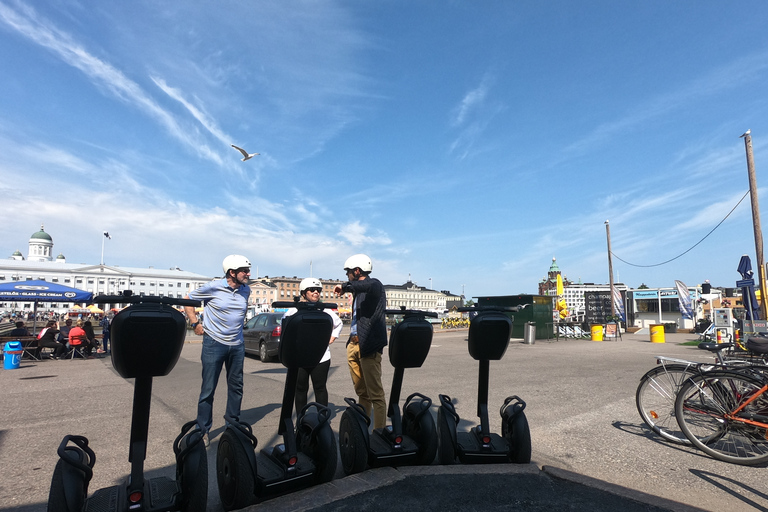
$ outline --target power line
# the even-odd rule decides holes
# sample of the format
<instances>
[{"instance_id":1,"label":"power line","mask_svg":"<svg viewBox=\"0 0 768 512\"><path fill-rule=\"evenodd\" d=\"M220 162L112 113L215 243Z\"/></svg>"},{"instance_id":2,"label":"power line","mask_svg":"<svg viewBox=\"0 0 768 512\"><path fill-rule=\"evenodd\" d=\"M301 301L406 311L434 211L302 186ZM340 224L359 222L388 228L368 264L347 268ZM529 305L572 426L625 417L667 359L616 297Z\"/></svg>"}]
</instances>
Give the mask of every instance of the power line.
<instances>
[{"instance_id":1,"label":"power line","mask_svg":"<svg viewBox=\"0 0 768 512\"><path fill-rule=\"evenodd\" d=\"M671 262L681 257L692 250L707 238L729 217L747 196L749 193L749 189L732 209L714 228L695 244L688 249L677 256L663 262L649 265L633 264L621 258L611 251L612 255L624 263L631 266L646 268L660 266Z\"/></svg>"}]
</instances>

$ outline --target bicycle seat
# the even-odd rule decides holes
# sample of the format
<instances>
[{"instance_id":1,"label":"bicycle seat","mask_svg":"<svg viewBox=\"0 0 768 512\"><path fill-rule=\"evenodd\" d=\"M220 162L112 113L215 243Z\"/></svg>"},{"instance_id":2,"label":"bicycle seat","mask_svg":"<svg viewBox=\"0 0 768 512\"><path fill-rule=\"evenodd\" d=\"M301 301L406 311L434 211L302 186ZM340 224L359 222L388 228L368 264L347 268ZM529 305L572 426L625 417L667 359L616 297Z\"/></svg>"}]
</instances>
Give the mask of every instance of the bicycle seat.
<instances>
[{"instance_id":1,"label":"bicycle seat","mask_svg":"<svg viewBox=\"0 0 768 512\"><path fill-rule=\"evenodd\" d=\"M751 337L747 339L746 345L747 349L753 352L760 354L768 354L768 338L762 337Z\"/></svg>"},{"instance_id":2,"label":"bicycle seat","mask_svg":"<svg viewBox=\"0 0 768 512\"><path fill-rule=\"evenodd\" d=\"M712 352L720 352L718 351L729 349L736 345L733 343L723 343L707 342L703 342L698 345L698 348Z\"/></svg>"}]
</instances>

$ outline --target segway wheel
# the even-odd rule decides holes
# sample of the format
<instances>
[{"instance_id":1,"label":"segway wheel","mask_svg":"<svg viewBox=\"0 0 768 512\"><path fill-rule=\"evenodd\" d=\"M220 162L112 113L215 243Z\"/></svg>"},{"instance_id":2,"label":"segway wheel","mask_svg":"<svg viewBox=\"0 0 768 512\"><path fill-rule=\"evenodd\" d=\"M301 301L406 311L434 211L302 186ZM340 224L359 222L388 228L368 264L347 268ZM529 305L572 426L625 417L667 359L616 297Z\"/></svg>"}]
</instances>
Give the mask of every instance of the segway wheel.
<instances>
[{"instance_id":1,"label":"segway wheel","mask_svg":"<svg viewBox=\"0 0 768 512\"><path fill-rule=\"evenodd\" d=\"M521 411L516 414L507 422L502 426L502 433L508 445L508 456L510 461L514 463L526 464L531 462L532 448L530 430L525 413Z\"/></svg>"},{"instance_id":2,"label":"segway wheel","mask_svg":"<svg viewBox=\"0 0 768 512\"><path fill-rule=\"evenodd\" d=\"M225 429L220 438L217 453L217 479L220 498L225 511L241 509L255 502L255 481L256 477L251 467L245 447L230 429Z\"/></svg>"},{"instance_id":3,"label":"segway wheel","mask_svg":"<svg viewBox=\"0 0 768 512\"><path fill-rule=\"evenodd\" d=\"M454 444L452 437L452 426L448 423L454 421L440 406L437 413L437 440L438 438L437 455L439 464L444 465L451 465L455 463L456 455Z\"/></svg>"},{"instance_id":4,"label":"segway wheel","mask_svg":"<svg viewBox=\"0 0 768 512\"><path fill-rule=\"evenodd\" d=\"M181 470L180 481L182 492L181 512L205 512L207 508L208 492L208 460L205 446L200 431L195 431L184 440L184 445L192 446L181 462Z\"/></svg>"},{"instance_id":5,"label":"segway wheel","mask_svg":"<svg viewBox=\"0 0 768 512\"><path fill-rule=\"evenodd\" d=\"M416 465L431 465L435 458L438 448L438 441L436 427L432 416L427 409L417 419L409 407L405 409L402 421L404 434L414 440L418 445Z\"/></svg>"},{"instance_id":6,"label":"segway wheel","mask_svg":"<svg viewBox=\"0 0 768 512\"><path fill-rule=\"evenodd\" d=\"M47 508L47 512L80 512L83 508L87 494L88 478L86 474L60 458L55 467L52 479ZM87 463L85 454L77 448L67 446L62 455L82 464Z\"/></svg>"},{"instance_id":7,"label":"segway wheel","mask_svg":"<svg viewBox=\"0 0 768 512\"><path fill-rule=\"evenodd\" d=\"M361 472L366 469L368 452L363 432L359 423L352 415L349 411L345 411L342 415L339 428L339 450L344 472L348 475Z\"/></svg>"}]
</instances>

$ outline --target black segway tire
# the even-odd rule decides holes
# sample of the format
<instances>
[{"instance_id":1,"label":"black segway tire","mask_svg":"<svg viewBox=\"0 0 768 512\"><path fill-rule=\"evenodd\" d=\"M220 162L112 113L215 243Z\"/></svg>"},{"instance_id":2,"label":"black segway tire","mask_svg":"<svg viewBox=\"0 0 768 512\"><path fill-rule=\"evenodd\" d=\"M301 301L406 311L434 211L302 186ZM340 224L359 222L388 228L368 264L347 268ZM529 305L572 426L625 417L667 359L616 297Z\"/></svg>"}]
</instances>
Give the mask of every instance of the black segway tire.
<instances>
[{"instance_id":1,"label":"black segway tire","mask_svg":"<svg viewBox=\"0 0 768 512\"><path fill-rule=\"evenodd\" d=\"M456 454L454 444L452 437L452 429L449 423L454 419L449 415L440 407L437 413L437 440L438 438L437 455L439 464L444 465L450 465L455 464L456 458Z\"/></svg>"},{"instance_id":2,"label":"black segway tire","mask_svg":"<svg viewBox=\"0 0 768 512\"><path fill-rule=\"evenodd\" d=\"M47 512L82 512L87 495L88 478L84 472L61 459L60 458L55 467L50 488ZM66 447L62 455L82 464L86 464L86 456L81 450L75 447Z\"/></svg>"},{"instance_id":3,"label":"black segway tire","mask_svg":"<svg viewBox=\"0 0 768 512\"><path fill-rule=\"evenodd\" d=\"M513 463L525 464L530 463L532 454L532 446L529 426L524 412L520 411L511 418L503 429L503 434L509 448L508 454L509 460Z\"/></svg>"},{"instance_id":4,"label":"black segway tire","mask_svg":"<svg viewBox=\"0 0 768 512\"><path fill-rule=\"evenodd\" d=\"M336 439L330 425L326 423L322 428L317 437L312 450L313 454L312 458L316 467L315 480L315 484L330 482L334 477L337 467L338 452Z\"/></svg>"},{"instance_id":5,"label":"black segway tire","mask_svg":"<svg viewBox=\"0 0 768 512\"><path fill-rule=\"evenodd\" d=\"M404 434L414 440L418 445L416 465L430 465L435 459L438 448L438 439L434 419L427 409L417 419L409 407L405 409L402 421Z\"/></svg>"},{"instance_id":6,"label":"black segway tire","mask_svg":"<svg viewBox=\"0 0 768 512\"><path fill-rule=\"evenodd\" d=\"M353 417L351 412L347 410L342 415L339 428L339 452L341 457L342 465L345 474L349 475L361 472L365 470L367 465L368 451L366 444L365 438L358 421Z\"/></svg>"},{"instance_id":7,"label":"black segway tire","mask_svg":"<svg viewBox=\"0 0 768 512\"><path fill-rule=\"evenodd\" d=\"M220 438L217 451L217 480L219 493L223 508L227 511L241 509L255 503L255 475L248 458L247 449L230 429L225 429Z\"/></svg>"},{"instance_id":8,"label":"black segway tire","mask_svg":"<svg viewBox=\"0 0 768 512\"><path fill-rule=\"evenodd\" d=\"M181 502L181 512L205 512L207 508L208 492L208 460L205 446L199 431L195 431L185 439L184 445L192 445L181 464L180 484L182 493Z\"/></svg>"}]
</instances>

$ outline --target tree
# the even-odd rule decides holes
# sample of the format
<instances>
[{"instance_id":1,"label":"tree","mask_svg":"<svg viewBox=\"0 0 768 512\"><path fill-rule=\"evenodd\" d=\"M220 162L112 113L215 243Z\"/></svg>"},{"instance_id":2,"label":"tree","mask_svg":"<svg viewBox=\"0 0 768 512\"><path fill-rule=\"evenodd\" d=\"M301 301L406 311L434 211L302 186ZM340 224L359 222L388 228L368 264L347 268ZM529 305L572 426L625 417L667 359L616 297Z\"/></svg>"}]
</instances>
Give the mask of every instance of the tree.
<instances>
[{"instance_id":1,"label":"tree","mask_svg":"<svg viewBox=\"0 0 768 512\"><path fill-rule=\"evenodd\" d=\"M638 288L639 289L649 289L649 288L646 284L642 283Z\"/></svg>"},{"instance_id":2,"label":"tree","mask_svg":"<svg viewBox=\"0 0 768 512\"><path fill-rule=\"evenodd\" d=\"M470 299L465 302L465 307L470 307L474 306L475 303L474 302L472 299Z\"/></svg>"}]
</instances>

